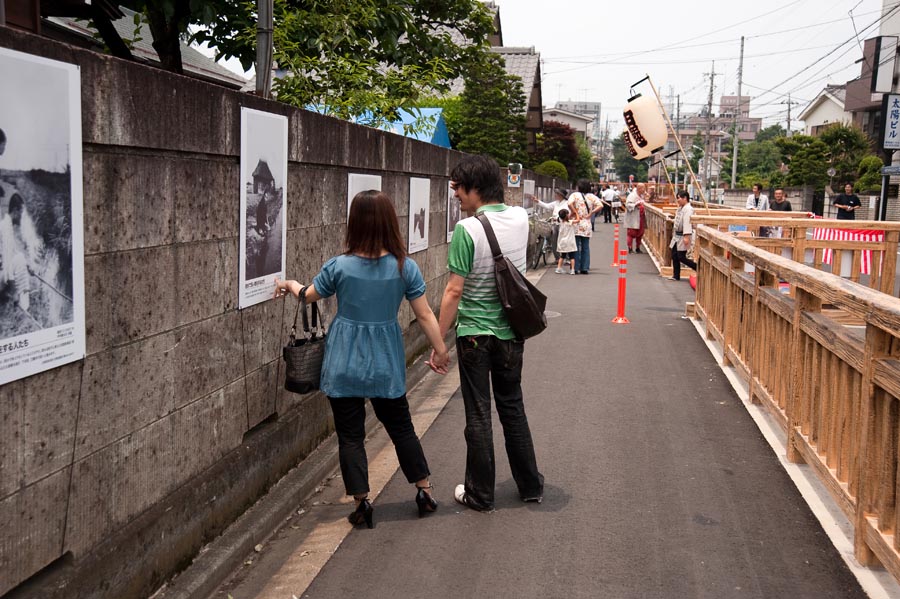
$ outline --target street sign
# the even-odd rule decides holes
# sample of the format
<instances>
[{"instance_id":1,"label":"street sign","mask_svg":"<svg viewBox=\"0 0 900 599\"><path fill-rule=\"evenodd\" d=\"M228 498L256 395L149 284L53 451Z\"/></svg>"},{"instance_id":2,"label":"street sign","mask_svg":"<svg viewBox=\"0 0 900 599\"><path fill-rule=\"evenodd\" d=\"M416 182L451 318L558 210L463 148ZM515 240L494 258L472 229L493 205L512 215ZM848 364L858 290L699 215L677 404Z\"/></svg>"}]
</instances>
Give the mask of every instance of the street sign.
<instances>
[{"instance_id":1,"label":"street sign","mask_svg":"<svg viewBox=\"0 0 900 599\"><path fill-rule=\"evenodd\" d=\"M889 166L883 166L880 173L884 176L893 176L900 175L900 165L893 165Z\"/></svg>"},{"instance_id":2,"label":"street sign","mask_svg":"<svg viewBox=\"0 0 900 599\"><path fill-rule=\"evenodd\" d=\"M900 95L896 94L883 94L882 113L884 116L884 125L882 133L883 149L888 150L895 150L900 149Z\"/></svg>"}]
</instances>

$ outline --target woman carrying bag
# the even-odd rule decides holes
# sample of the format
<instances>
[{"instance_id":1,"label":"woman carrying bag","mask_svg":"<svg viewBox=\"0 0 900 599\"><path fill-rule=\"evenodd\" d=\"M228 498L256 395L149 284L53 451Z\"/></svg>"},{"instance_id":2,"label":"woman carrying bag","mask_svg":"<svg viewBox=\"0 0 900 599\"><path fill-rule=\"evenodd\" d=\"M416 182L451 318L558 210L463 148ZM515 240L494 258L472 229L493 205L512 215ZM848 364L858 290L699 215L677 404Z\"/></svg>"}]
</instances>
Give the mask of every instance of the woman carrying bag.
<instances>
[{"instance_id":1,"label":"woman carrying bag","mask_svg":"<svg viewBox=\"0 0 900 599\"><path fill-rule=\"evenodd\" d=\"M373 508L368 499L369 490L367 460L365 449L365 398L369 398L379 420L384 426L394 444L401 468L408 481L417 485L416 501L420 517L438 508L432 496L428 465L412 423L406 396L406 370L404 346L397 313L404 296L409 301L418 322L436 353L429 367L440 374L446 374L449 356L435 317L425 297L425 283L417 264L406 256L405 246L391 199L381 191L369 190L356 195L351 204L345 241L346 252L327 261L304 293L308 303L336 295L339 308L328 332L321 374L321 389L329 398L338 438L340 467L347 494L356 498L356 508L347 518L352 524L373 527ZM297 280L276 280L275 297L290 293L297 296L304 287Z\"/></svg>"}]
</instances>

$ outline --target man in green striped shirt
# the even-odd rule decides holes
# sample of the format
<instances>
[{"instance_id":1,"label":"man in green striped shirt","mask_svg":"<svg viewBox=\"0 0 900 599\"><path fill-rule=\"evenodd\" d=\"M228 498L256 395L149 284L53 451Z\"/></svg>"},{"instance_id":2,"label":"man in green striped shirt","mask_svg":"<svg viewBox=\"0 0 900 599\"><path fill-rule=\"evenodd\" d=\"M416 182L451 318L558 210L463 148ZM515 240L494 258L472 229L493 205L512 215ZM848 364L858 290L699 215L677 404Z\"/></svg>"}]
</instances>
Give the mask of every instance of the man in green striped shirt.
<instances>
[{"instance_id":1,"label":"man in green striped shirt","mask_svg":"<svg viewBox=\"0 0 900 599\"><path fill-rule=\"evenodd\" d=\"M500 303L494 276L493 258L483 226L474 215L461 221L455 226L448 256L449 280L442 299L439 319L442 336L456 323L458 364L466 415L467 461L465 483L457 486L455 496L457 501L477 511L493 511L494 504L495 467L491 419L491 394L492 382L498 415L503 426L508 457L520 497L524 501L541 502L543 493L543 477L538 470L530 430L524 408L521 379L524 342L516 339ZM503 185L498 164L487 156L472 156L463 160L451 171L451 183L462 210L476 215L486 213L503 253L524 274L528 231L528 215L522 207L505 206Z\"/></svg>"}]
</instances>

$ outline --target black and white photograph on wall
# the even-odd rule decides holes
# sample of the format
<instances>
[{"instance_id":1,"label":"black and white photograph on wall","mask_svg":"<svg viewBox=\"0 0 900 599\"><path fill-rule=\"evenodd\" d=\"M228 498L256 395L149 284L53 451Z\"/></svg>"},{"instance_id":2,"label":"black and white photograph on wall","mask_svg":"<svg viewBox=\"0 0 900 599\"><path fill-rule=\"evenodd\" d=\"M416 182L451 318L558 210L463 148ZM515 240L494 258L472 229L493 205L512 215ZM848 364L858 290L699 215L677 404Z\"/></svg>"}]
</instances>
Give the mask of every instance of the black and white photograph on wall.
<instances>
[{"instance_id":1,"label":"black and white photograph on wall","mask_svg":"<svg viewBox=\"0 0 900 599\"><path fill-rule=\"evenodd\" d=\"M243 309L271 298L275 277L284 278L286 258L286 197L288 125L287 117L242 107L241 117L240 262L239 307Z\"/></svg>"},{"instance_id":2,"label":"black and white photograph on wall","mask_svg":"<svg viewBox=\"0 0 900 599\"><path fill-rule=\"evenodd\" d=\"M80 73L78 66L0 48L0 228L0 385L81 359L85 352L84 256Z\"/></svg>"},{"instance_id":3,"label":"black and white photograph on wall","mask_svg":"<svg viewBox=\"0 0 900 599\"><path fill-rule=\"evenodd\" d=\"M408 253L412 254L428 248L430 190L431 184L430 179L411 177L410 182L409 217L408 246Z\"/></svg>"},{"instance_id":4,"label":"black and white photograph on wall","mask_svg":"<svg viewBox=\"0 0 900 599\"><path fill-rule=\"evenodd\" d=\"M382 179L380 175L374 175L351 173L348 176L347 214L348 218L353 198L359 193L364 191L375 190L382 191Z\"/></svg>"},{"instance_id":5,"label":"black and white photograph on wall","mask_svg":"<svg viewBox=\"0 0 900 599\"><path fill-rule=\"evenodd\" d=\"M447 215L447 243L451 242L456 224L460 221L461 217L460 201L455 196L455 192L450 184L448 182Z\"/></svg>"}]
</instances>

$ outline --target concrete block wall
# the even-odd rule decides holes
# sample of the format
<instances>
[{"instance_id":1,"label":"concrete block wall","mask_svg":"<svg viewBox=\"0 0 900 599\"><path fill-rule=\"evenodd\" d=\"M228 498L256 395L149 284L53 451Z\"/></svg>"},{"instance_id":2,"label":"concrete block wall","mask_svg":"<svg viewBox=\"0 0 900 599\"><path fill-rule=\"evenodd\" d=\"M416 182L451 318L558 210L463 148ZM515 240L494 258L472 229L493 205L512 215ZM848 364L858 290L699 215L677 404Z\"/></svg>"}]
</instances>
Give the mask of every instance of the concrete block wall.
<instances>
[{"instance_id":1,"label":"concrete block wall","mask_svg":"<svg viewBox=\"0 0 900 599\"><path fill-rule=\"evenodd\" d=\"M0 46L80 65L81 75L84 178L85 281L87 352L86 359L0 387L0 597L139 597L147 595L320 443L332 430L326 403L320 395L298 396L284 391L280 352L293 316L293 302L274 300L237 311L240 135L240 109L244 106L289 116L289 141L287 267L289 277L309 282L325 259L340 252L346 224L347 173L380 173L384 190L395 199L402 231L407 231L409 176L432 178L430 248L412 256L424 272L430 304L437 310L447 275L446 194L449 171L462 154L334 119L0 27ZM411 358L425 343L406 304L399 315ZM329 300L324 309L330 317L335 305Z\"/></svg>"}]
</instances>

